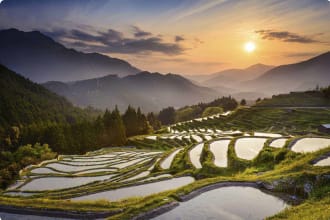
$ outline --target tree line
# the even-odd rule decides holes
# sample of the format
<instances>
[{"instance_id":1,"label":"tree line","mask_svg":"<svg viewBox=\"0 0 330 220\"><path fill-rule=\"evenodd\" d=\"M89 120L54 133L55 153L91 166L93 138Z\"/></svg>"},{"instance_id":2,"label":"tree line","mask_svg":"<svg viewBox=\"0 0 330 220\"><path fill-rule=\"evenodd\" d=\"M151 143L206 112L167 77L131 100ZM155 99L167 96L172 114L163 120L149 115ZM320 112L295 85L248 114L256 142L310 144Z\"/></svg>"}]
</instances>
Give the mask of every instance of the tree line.
<instances>
[{"instance_id":1,"label":"tree line","mask_svg":"<svg viewBox=\"0 0 330 220\"><path fill-rule=\"evenodd\" d=\"M8 150L13 152L23 145L34 143L48 144L54 152L65 154L73 154L82 153L98 149L102 147L121 146L125 144L129 136L139 135L151 133L155 129L159 129L161 125L157 118L153 113L149 113L147 116L141 112L140 108L136 109L130 106L127 109L122 116L116 107L113 111L107 110L102 114L98 116L95 120L80 120L74 123L62 123L46 121L27 125L13 126L6 130L2 139L2 150Z\"/></svg>"}]
</instances>

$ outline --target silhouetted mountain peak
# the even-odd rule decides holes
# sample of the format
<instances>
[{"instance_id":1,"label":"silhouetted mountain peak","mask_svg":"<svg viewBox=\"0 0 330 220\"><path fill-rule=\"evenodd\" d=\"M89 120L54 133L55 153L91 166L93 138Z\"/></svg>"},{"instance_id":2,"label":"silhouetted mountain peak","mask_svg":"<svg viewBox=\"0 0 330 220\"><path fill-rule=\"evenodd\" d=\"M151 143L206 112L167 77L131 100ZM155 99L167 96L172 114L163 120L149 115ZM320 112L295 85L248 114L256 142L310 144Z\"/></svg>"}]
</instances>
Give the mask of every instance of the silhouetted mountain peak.
<instances>
[{"instance_id":1,"label":"silhouetted mountain peak","mask_svg":"<svg viewBox=\"0 0 330 220\"><path fill-rule=\"evenodd\" d=\"M99 77L111 74L115 74L122 77L140 72L140 70L134 67L127 62L126 61L96 53L84 53L73 49L69 49L39 31L26 32L15 29L0 30L0 62L17 72L29 78L34 81L41 82L53 80L60 81L69 81L93 78L94 77Z\"/></svg>"}]
</instances>

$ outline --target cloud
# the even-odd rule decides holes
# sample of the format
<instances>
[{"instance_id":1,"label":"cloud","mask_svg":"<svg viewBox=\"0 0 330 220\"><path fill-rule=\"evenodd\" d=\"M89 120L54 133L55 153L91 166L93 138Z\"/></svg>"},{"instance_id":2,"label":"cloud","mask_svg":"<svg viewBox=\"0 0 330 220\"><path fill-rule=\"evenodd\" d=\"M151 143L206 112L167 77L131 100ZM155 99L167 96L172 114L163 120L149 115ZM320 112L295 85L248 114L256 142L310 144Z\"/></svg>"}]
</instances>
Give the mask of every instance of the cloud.
<instances>
[{"instance_id":1,"label":"cloud","mask_svg":"<svg viewBox=\"0 0 330 220\"><path fill-rule=\"evenodd\" d=\"M186 39L183 37L178 35L174 37L176 38L174 39L176 43L177 42L183 41Z\"/></svg>"},{"instance_id":2,"label":"cloud","mask_svg":"<svg viewBox=\"0 0 330 220\"><path fill-rule=\"evenodd\" d=\"M258 30L254 32L260 35L262 39L271 40L279 40L285 42L306 43L304 44L313 43L323 43L320 41L313 38L315 37L311 36L306 36L294 33L288 31L284 31L266 30Z\"/></svg>"},{"instance_id":3,"label":"cloud","mask_svg":"<svg viewBox=\"0 0 330 220\"><path fill-rule=\"evenodd\" d=\"M291 53L287 53L286 56L289 57L313 57L317 55L323 53L321 52L295 52Z\"/></svg>"},{"instance_id":4,"label":"cloud","mask_svg":"<svg viewBox=\"0 0 330 220\"><path fill-rule=\"evenodd\" d=\"M178 55L183 53L185 49L178 42L172 43L167 42L159 35L155 36L154 37L152 33L143 31L134 25L134 37L125 37L124 33L118 31L113 29L109 29L106 31L100 31L92 33L78 29L67 30L63 29L57 29L50 31L42 31L47 35L48 35L70 47L76 48L85 51L90 52L111 53L134 54L148 54L154 52L162 53L168 55Z\"/></svg>"},{"instance_id":5,"label":"cloud","mask_svg":"<svg viewBox=\"0 0 330 220\"><path fill-rule=\"evenodd\" d=\"M132 26L133 30L134 36L138 38L141 37L147 37L152 36L152 33L151 32L147 32L142 30L138 27L136 26Z\"/></svg>"}]
</instances>

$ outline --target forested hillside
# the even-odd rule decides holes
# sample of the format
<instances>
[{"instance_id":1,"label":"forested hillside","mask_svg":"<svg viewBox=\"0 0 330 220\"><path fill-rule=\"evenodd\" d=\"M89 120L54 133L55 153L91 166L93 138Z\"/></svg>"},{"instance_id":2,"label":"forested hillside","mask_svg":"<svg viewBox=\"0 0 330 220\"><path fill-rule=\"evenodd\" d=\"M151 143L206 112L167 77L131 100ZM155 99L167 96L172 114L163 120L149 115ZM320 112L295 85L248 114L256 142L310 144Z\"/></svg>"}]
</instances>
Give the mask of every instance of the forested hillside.
<instances>
[{"instance_id":1,"label":"forested hillside","mask_svg":"<svg viewBox=\"0 0 330 220\"><path fill-rule=\"evenodd\" d=\"M127 136L145 134L153 131L152 125L155 125L158 130L160 124L155 115L151 113L147 116L141 113L140 109L135 109L129 106L126 112L122 116L117 108L111 111L107 110L104 113L91 108L83 109L74 106L64 98L57 95L40 86L0 65L0 160L0 186L4 188L16 178L20 169L30 164L37 163L43 160L53 158L57 154L67 154L69 153L80 154L103 147L116 146L123 146L126 142ZM150 126L148 119L152 122Z\"/></svg>"},{"instance_id":2,"label":"forested hillside","mask_svg":"<svg viewBox=\"0 0 330 220\"><path fill-rule=\"evenodd\" d=\"M79 108L75 107L64 98L53 93L41 86L13 72L2 65L0 65L0 111L0 131L10 126L15 126L27 124L38 124L45 121L49 122L64 123L64 122L73 123L83 119L90 119L90 116L86 112Z\"/></svg>"}]
</instances>

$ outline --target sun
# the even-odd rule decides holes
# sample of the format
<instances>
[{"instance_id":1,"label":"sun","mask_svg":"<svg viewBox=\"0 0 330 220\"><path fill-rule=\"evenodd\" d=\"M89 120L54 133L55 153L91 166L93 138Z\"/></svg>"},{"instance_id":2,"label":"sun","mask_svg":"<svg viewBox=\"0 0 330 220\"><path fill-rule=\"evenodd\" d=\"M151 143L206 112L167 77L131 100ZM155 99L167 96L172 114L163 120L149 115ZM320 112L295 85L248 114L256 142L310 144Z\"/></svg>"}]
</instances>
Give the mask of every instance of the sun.
<instances>
[{"instance_id":1,"label":"sun","mask_svg":"<svg viewBox=\"0 0 330 220\"><path fill-rule=\"evenodd\" d=\"M251 52L255 51L256 47L255 43L250 41L251 42L246 42L244 45L244 50L248 53L253 53Z\"/></svg>"}]
</instances>

